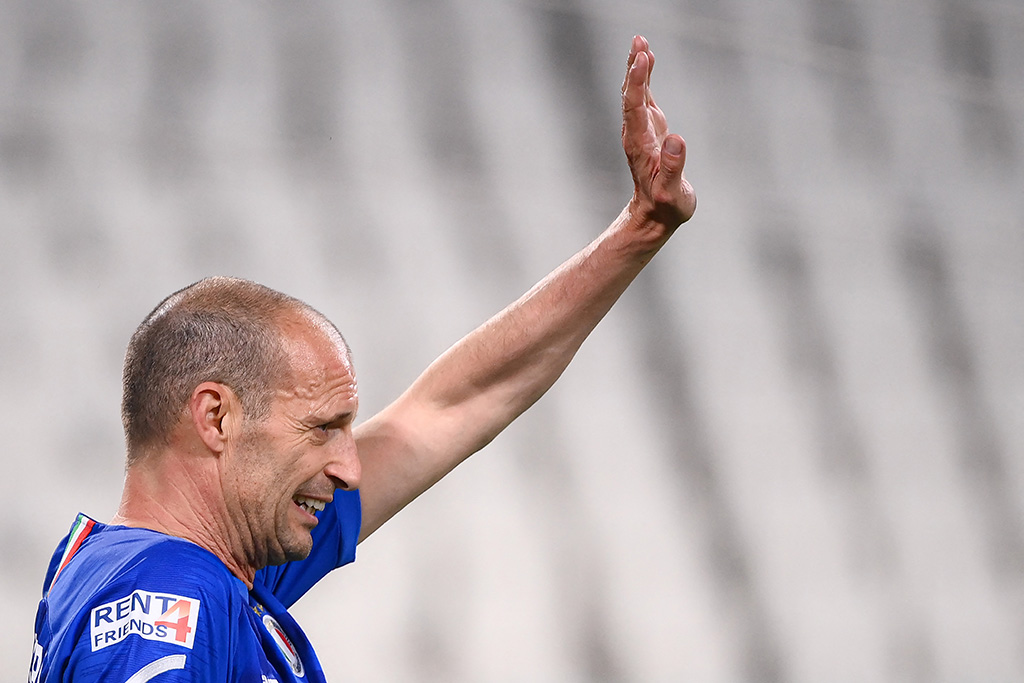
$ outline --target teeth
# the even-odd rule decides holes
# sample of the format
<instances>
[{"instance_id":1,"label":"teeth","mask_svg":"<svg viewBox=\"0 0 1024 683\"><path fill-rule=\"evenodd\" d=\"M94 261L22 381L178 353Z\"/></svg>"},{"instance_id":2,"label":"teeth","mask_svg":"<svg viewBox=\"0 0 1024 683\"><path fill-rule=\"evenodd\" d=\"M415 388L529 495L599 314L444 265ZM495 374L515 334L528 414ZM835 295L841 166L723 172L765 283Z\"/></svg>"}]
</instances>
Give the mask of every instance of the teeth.
<instances>
[{"instance_id":1,"label":"teeth","mask_svg":"<svg viewBox=\"0 0 1024 683\"><path fill-rule=\"evenodd\" d=\"M322 501L302 496L296 495L293 499L297 504L310 514L315 515L316 513L325 509L326 504Z\"/></svg>"}]
</instances>

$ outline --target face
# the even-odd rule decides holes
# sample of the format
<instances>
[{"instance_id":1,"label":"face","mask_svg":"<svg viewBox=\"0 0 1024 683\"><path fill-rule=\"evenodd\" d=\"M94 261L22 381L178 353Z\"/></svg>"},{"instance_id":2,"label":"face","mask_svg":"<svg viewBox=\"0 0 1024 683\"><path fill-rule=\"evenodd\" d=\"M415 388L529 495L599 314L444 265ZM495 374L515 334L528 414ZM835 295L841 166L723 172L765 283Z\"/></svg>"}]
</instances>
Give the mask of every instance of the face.
<instances>
[{"instance_id":1,"label":"face","mask_svg":"<svg viewBox=\"0 0 1024 683\"><path fill-rule=\"evenodd\" d=\"M247 420L231 462L226 465L225 491L233 491L231 515L255 568L307 557L312 547L311 531L317 524L316 516L332 499L336 488L355 489L359 485L360 466L352 431L358 404L357 386L350 358L339 335L328 325L305 314L285 326L286 350L290 358L291 374L275 392L268 417L256 422Z\"/></svg>"}]
</instances>

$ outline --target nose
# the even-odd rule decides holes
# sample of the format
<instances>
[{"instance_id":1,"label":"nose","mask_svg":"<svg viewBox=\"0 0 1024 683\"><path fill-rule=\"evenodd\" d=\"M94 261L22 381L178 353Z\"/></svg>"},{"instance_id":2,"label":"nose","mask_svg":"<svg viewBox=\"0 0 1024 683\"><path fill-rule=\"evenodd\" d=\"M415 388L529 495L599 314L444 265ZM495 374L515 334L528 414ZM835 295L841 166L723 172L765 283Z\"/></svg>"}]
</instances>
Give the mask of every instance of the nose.
<instances>
[{"instance_id":1,"label":"nose","mask_svg":"<svg viewBox=\"0 0 1024 683\"><path fill-rule=\"evenodd\" d=\"M346 431L343 438L337 438L331 457L324 469L324 473L331 479L336 488L348 491L358 489L361 479L361 464L354 438L351 433Z\"/></svg>"}]
</instances>

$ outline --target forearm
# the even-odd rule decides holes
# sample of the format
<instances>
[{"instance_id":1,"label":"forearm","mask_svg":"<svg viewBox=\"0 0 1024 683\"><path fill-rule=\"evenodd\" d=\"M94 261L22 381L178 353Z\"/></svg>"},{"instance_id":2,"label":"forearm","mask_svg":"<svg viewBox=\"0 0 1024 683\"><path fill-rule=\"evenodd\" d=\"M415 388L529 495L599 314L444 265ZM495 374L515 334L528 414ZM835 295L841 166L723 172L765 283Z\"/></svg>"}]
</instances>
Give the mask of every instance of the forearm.
<instances>
[{"instance_id":1,"label":"forearm","mask_svg":"<svg viewBox=\"0 0 1024 683\"><path fill-rule=\"evenodd\" d=\"M523 296L454 345L425 371L409 390L409 398L429 403L439 410L457 410L466 414L471 428L458 430L462 458L482 447L545 393L567 367L582 343L671 234L667 230L636 215L627 207L606 231L529 290Z\"/></svg>"}]
</instances>

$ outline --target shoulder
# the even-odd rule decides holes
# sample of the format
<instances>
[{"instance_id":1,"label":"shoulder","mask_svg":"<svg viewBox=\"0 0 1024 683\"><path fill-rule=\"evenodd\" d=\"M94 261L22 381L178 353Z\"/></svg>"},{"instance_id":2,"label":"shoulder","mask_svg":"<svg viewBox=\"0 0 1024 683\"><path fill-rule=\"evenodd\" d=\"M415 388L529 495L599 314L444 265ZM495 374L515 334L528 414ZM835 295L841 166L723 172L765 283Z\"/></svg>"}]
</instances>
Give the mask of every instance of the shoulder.
<instances>
[{"instance_id":1,"label":"shoulder","mask_svg":"<svg viewBox=\"0 0 1024 683\"><path fill-rule=\"evenodd\" d=\"M103 591L107 588L145 583L170 587L193 586L215 589L221 585L230 586L231 574L220 560L210 552L186 540L144 529L104 526L92 534L82 544L80 548L54 580L49 593L83 591Z\"/></svg>"},{"instance_id":2,"label":"shoulder","mask_svg":"<svg viewBox=\"0 0 1024 683\"><path fill-rule=\"evenodd\" d=\"M103 527L83 542L81 547L57 576L44 599L51 634L49 652L75 672L115 676L160 656L187 655L191 666L205 661L204 666L215 664L216 652L225 652L248 598L244 587L214 555L190 542L150 531L120 527Z\"/></svg>"},{"instance_id":3,"label":"shoulder","mask_svg":"<svg viewBox=\"0 0 1024 683\"><path fill-rule=\"evenodd\" d=\"M103 527L89 537L54 580L46 596L52 629L60 630L89 615L87 627L92 633L93 646L120 637L117 632L124 622L141 623L161 617L166 621L168 613L179 618L187 614L193 622L203 610L211 616L224 615L232 610L227 608L245 597L244 587L212 553L188 541L151 531L121 527Z\"/></svg>"}]
</instances>

